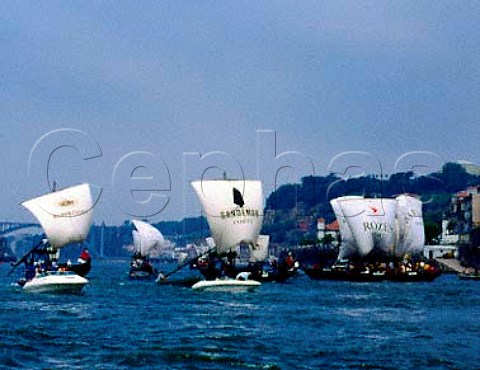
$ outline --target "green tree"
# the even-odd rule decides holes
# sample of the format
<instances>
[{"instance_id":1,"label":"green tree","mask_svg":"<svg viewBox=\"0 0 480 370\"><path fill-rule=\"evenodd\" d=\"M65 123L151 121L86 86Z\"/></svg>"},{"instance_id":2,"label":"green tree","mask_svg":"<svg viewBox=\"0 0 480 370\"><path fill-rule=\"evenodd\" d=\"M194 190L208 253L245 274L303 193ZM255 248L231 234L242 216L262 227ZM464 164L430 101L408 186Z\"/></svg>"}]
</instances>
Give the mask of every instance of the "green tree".
<instances>
[{"instance_id":1,"label":"green tree","mask_svg":"<svg viewBox=\"0 0 480 370\"><path fill-rule=\"evenodd\" d=\"M425 233L425 243L428 245L437 244L438 242L438 238L441 232L441 230L438 224L434 222L429 221L425 221L424 225Z\"/></svg>"}]
</instances>

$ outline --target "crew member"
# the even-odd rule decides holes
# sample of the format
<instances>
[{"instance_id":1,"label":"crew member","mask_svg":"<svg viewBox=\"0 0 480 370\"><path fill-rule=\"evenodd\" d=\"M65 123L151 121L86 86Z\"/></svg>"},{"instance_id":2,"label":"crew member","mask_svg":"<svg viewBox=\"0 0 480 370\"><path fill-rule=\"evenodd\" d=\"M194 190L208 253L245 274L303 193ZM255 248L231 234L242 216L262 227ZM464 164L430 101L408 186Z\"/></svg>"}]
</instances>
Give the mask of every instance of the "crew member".
<instances>
[{"instance_id":1,"label":"crew member","mask_svg":"<svg viewBox=\"0 0 480 370\"><path fill-rule=\"evenodd\" d=\"M91 259L91 257L87 248L85 247L81 253L80 255L80 259L81 259L86 262L90 261Z\"/></svg>"}]
</instances>

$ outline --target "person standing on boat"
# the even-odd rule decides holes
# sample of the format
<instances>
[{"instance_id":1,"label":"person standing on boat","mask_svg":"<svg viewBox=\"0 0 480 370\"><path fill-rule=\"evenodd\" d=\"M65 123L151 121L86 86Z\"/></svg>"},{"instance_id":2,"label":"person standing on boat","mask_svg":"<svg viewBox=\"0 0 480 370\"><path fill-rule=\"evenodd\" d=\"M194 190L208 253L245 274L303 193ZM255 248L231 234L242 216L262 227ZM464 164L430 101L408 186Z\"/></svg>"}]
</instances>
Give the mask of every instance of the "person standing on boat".
<instances>
[{"instance_id":1,"label":"person standing on boat","mask_svg":"<svg viewBox=\"0 0 480 370\"><path fill-rule=\"evenodd\" d=\"M79 258L85 262L89 262L91 260L91 256L90 255L87 247L85 247L81 253Z\"/></svg>"},{"instance_id":2,"label":"person standing on boat","mask_svg":"<svg viewBox=\"0 0 480 370\"><path fill-rule=\"evenodd\" d=\"M42 274L43 270L42 265L42 261L38 261L36 264L35 271L35 276L40 276Z\"/></svg>"},{"instance_id":3,"label":"person standing on boat","mask_svg":"<svg viewBox=\"0 0 480 370\"><path fill-rule=\"evenodd\" d=\"M288 252L288 254L285 260L285 264L287 268L288 269L292 269L294 266L294 262L295 262L291 252Z\"/></svg>"},{"instance_id":4,"label":"person standing on boat","mask_svg":"<svg viewBox=\"0 0 480 370\"><path fill-rule=\"evenodd\" d=\"M236 275L235 266L235 261L237 254L235 251L230 250L227 254L227 259L225 267L225 272L227 276L234 276Z\"/></svg>"},{"instance_id":5,"label":"person standing on boat","mask_svg":"<svg viewBox=\"0 0 480 370\"><path fill-rule=\"evenodd\" d=\"M35 267L33 259L30 258L25 261L25 279L28 281L32 279L35 275Z\"/></svg>"}]
</instances>

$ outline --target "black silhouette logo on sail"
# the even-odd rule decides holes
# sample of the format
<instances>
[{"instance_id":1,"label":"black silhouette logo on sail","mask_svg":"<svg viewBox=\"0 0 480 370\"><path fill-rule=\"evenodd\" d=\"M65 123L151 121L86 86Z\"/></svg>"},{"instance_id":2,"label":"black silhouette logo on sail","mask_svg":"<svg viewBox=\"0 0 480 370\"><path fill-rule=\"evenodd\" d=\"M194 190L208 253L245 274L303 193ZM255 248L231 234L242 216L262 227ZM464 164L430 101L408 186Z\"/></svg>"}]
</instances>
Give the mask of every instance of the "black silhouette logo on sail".
<instances>
[{"instance_id":1,"label":"black silhouette logo on sail","mask_svg":"<svg viewBox=\"0 0 480 370\"><path fill-rule=\"evenodd\" d=\"M233 189L233 203L239 206L239 207L243 207L245 204L243 197L241 193L238 189L234 188Z\"/></svg>"}]
</instances>

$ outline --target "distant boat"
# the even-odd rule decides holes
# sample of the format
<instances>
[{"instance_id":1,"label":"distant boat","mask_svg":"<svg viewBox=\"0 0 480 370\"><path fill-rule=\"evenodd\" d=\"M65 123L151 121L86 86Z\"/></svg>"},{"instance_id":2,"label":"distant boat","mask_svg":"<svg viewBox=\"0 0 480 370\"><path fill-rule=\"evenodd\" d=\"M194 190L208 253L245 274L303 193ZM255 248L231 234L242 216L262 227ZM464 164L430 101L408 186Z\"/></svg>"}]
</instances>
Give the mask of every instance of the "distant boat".
<instances>
[{"instance_id":1,"label":"distant boat","mask_svg":"<svg viewBox=\"0 0 480 370\"><path fill-rule=\"evenodd\" d=\"M130 265L129 277L133 279L150 279L157 278L158 272L156 268L154 268L150 259L153 254L157 254L161 249L165 242L164 237L160 231L148 223L140 220L132 220L133 230L132 229L133 245L133 253Z\"/></svg>"},{"instance_id":2,"label":"distant boat","mask_svg":"<svg viewBox=\"0 0 480 370\"><path fill-rule=\"evenodd\" d=\"M200 289L221 287L230 289L246 287L250 289L259 286L260 282L246 283L245 278L249 273L243 273L235 278L227 277L235 271L234 261L236 256L235 248L242 243L247 245L253 250L259 248L258 242L259 234L263 219L263 195L261 182L256 180L232 180L224 179L217 180L193 181L192 185L201 203L215 243L214 253L210 253L208 260L209 267L203 271L208 281L201 281L191 287L195 289ZM215 262L221 262L220 270L214 266Z\"/></svg>"},{"instance_id":3,"label":"distant boat","mask_svg":"<svg viewBox=\"0 0 480 370\"><path fill-rule=\"evenodd\" d=\"M83 243L88 235L92 223L93 203L89 184L82 184L50 193L24 202L21 205L28 209L39 221L47 237L19 260L14 267L23 262L25 263L25 277L19 281L25 291L60 293L79 293L88 280L68 270L67 266L55 266L60 250L71 243Z\"/></svg>"},{"instance_id":4,"label":"distant boat","mask_svg":"<svg viewBox=\"0 0 480 370\"><path fill-rule=\"evenodd\" d=\"M400 195L394 199L380 198L344 197L333 199L331 203L339 224L341 243L337 263L331 266L320 266L305 269L306 274L313 278L324 279L329 278L333 279L359 281L380 281L384 280L403 281L432 281L441 274L440 270L430 262L423 261L422 256L425 240L421 201L409 195Z\"/></svg>"}]
</instances>

